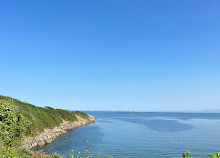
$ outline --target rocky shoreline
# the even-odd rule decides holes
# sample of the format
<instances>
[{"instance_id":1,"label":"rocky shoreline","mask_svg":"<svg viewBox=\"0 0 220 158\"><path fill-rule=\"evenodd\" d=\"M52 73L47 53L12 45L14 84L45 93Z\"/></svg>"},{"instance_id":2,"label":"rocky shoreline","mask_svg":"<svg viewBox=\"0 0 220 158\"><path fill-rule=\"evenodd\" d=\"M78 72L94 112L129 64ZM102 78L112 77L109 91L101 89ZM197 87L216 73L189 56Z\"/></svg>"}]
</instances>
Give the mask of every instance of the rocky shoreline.
<instances>
[{"instance_id":1,"label":"rocky shoreline","mask_svg":"<svg viewBox=\"0 0 220 158\"><path fill-rule=\"evenodd\" d=\"M40 133L39 135L35 137L31 137L27 138L23 141L23 146L27 149L31 149L38 146L41 146L52 143L57 137L66 133L70 130L72 130L76 128L88 125L88 124L96 121L96 118L90 115L89 114L89 118L85 119L78 117L78 121L74 122L66 122L62 123L58 126L52 129L45 129L44 132Z\"/></svg>"}]
</instances>

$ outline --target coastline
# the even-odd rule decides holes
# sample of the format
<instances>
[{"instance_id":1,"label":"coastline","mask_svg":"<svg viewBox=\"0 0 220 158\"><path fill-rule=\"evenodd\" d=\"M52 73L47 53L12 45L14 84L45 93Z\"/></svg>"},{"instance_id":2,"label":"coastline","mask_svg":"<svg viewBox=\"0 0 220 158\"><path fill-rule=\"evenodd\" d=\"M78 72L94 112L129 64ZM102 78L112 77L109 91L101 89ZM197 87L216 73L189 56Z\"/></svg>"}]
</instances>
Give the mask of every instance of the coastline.
<instances>
[{"instance_id":1,"label":"coastline","mask_svg":"<svg viewBox=\"0 0 220 158\"><path fill-rule=\"evenodd\" d=\"M41 133L39 134L35 137L29 137L25 138L23 142L23 146L27 149L33 149L34 147L41 146L52 143L56 138L66 133L70 130L74 130L73 129L85 126L91 123L96 121L96 119L94 116L89 115L88 114L89 118L85 119L82 118L78 116L77 115L78 121L72 122L65 121L58 126L57 126L52 129L46 129Z\"/></svg>"}]
</instances>

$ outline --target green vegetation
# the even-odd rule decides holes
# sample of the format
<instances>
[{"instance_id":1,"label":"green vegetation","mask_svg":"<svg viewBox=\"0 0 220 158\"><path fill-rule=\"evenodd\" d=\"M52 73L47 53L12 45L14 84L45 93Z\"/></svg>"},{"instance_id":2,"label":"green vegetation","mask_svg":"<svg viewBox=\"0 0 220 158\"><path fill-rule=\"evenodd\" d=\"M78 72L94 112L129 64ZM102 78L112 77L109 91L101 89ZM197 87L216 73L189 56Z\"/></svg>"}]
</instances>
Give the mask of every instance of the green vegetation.
<instances>
[{"instance_id":1,"label":"green vegetation","mask_svg":"<svg viewBox=\"0 0 220 158\"><path fill-rule=\"evenodd\" d=\"M182 153L182 158L192 158L194 157L189 157L190 155L190 151L187 151L186 155L185 153ZM220 153L218 151L217 154L207 155L208 157L215 158L220 158Z\"/></svg>"},{"instance_id":2,"label":"green vegetation","mask_svg":"<svg viewBox=\"0 0 220 158\"><path fill-rule=\"evenodd\" d=\"M58 125L65 120L66 121L77 121L77 115L83 118L87 118L89 116L84 113L78 111L74 112L69 111L60 109L56 109L49 107L41 108L43 107L37 107L31 104L22 102L18 100L8 97L4 96L0 96L0 157L7 158L21 158L19 157L26 158L39 158L37 157L46 158L56 158L62 156L55 154L48 156L36 156L32 151L22 148L22 138L29 136L34 136L42 131L46 128L52 128Z\"/></svg>"},{"instance_id":3,"label":"green vegetation","mask_svg":"<svg viewBox=\"0 0 220 158\"><path fill-rule=\"evenodd\" d=\"M11 102L10 105L13 101L13 105L17 108L17 112L23 116L29 123L27 127L26 135L32 135L32 136L38 133L43 131L46 128L52 128L55 126L59 125L63 120L70 121L77 121L76 114L83 118L87 118L89 116L82 112L77 111L75 112L59 109L55 109L51 107L44 107L46 108L41 107L37 107L31 104L22 102L16 99L13 99L9 97L1 96L0 94L0 100L3 101Z\"/></svg>"},{"instance_id":4,"label":"green vegetation","mask_svg":"<svg viewBox=\"0 0 220 158\"><path fill-rule=\"evenodd\" d=\"M218 151L217 154L208 155L209 157L214 158L220 158L220 153Z\"/></svg>"},{"instance_id":5,"label":"green vegetation","mask_svg":"<svg viewBox=\"0 0 220 158\"><path fill-rule=\"evenodd\" d=\"M11 97L0 96L0 158L62 158L61 155L55 153L51 155L36 155L33 151L22 148L22 139L26 136L33 136L40 132L45 128L51 128L59 124L64 121L76 121L77 119L76 115L77 115L83 118L89 118L86 114L78 111L72 112L65 110L60 109L56 109L49 107L44 107L46 108L39 107L10 98ZM89 148L82 157L80 153L74 155L72 150L69 154L70 158L93 158L91 152ZM189 150L186 154L182 152L182 158L191 158ZM218 154L207 155L208 157L215 158L220 158L220 153L216 153ZM98 158L102 158L101 157L100 153ZM106 158L113 158L110 156Z\"/></svg>"},{"instance_id":6,"label":"green vegetation","mask_svg":"<svg viewBox=\"0 0 220 158\"><path fill-rule=\"evenodd\" d=\"M182 153L182 158L188 158L190 154L190 151L187 151L186 155L185 153ZM190 158L192 158L191 156Z\"/></svg>"},{"instance_id":7,"label":"green vegetation","mask_svg":"<svg viewBox=\"0 0 220 158\"><path fill-rule=\"evenodd\" d=\"M75 114L85 119L88 118L88 115L82 112L78 111L76 111Z\"/></svg>"}]
</instances>

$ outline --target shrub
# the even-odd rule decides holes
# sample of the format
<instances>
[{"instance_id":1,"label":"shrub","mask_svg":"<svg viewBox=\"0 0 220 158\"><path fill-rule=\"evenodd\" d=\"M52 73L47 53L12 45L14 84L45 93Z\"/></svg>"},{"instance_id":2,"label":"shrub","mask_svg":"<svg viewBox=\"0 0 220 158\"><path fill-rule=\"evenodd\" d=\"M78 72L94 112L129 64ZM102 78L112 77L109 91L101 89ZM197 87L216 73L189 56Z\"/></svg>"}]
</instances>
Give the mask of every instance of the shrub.
<instances>
[{"instance_id":1,"label":"shrub","mask_svg":"<svg viewBox=\"0 0 220 158\"><path fill-rule=\"evenodd\" d=\"M185 153L182 153L182 158L188 158L190 154L190 151L187 151L186 155ZM191 156L190 158L192 158Z\"/></svg>"},{"instance_id":2,"label":"shrub","mask_svg":"<svg viewBox=\"0 0 220 158\"><path fill-rule=\"evenodd\" d=\"M13 101L11 100L5 101L7 100L0 100L0 136L1 144L3 145L10 146L10 147L16 144L16 142L19 142L23 135L24 134L25 134L27 130L29 125L27 120L24 118L22 114L18 114L17 107L15 106Z\"/></svg>"},{"instance_id":3,"label":"shrub","mask_svg":"<svg viewBox=\"0 0 220 158\"><path fill-rule=\"evenodd\" d=\"M208 157L215 158L220 158L220 153L218 151L217 154L207 155ZM188 158L190 154L190 152L188 150L186 154L184 153L182 153L182 158ZM191 156L190 158L192 158Z\"/></svg>"},{"instance_id":4,"label":"shrub","mask_svg":"<svg viewBox=\"0 0 220 158\"><path fill-rule=\"evenodd\" d=\"M11 100L13 102L14 106L18 112L19 113L27 120L29 120L29 125L27 130L25 134L33 136L41 132L46 128L52 128L60 124L63 120L70 121L70 122L77 121L76 114L83 118L88 118L88 115L82 112L72 112L67 110L59 109L55 109L51 107L37 107L31 104L19 101L19 100L4 96L1 96L0 94L0 100L5 101L9 101Z\"/></svg>"},{"instance_id":5,"label":"shrub","mask_svg":"<svg viewBox=\"0 0 220 158\"><path fill-rule=\"evenodd\" d=\"M217 154L208 155L209 157L214 158L220 158L220 153L218 151Z\"/></svg>"},{"instance_id":6,"label":"shrub","mask_svg":"<svg viewBox=\"0 0 220 158\"><path fill-rule=\"evenodd\" d=\"M25 103L15 99L9 97L1 96L0 94L0 157L3 158L61 158L62 156L55 153L51 155L42 156L44 155L38 156L34 155L30 150L23 149L21 146L21 140L23 136L33 135L33 136L44 130L46 128L52 128L60 124L63 120L70 121L77 121L76 112L72 112L65 110L60 109L56 109L49 107L41 108L43 107L37 107L28 103ZM79 115L84 117L88 116L86 114L79 112Z\"/></svg>"}]
</instances>

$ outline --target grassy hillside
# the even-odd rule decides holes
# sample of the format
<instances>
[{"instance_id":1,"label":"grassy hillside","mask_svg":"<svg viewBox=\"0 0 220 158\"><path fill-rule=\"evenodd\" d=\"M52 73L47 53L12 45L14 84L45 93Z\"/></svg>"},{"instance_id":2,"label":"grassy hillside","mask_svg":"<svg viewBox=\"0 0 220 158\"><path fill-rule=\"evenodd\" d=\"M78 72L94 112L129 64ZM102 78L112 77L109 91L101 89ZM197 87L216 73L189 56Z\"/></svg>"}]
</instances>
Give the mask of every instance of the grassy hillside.
<instances>
[{"instance_id":1,"label":"grassy hillside","mask_svg":"<svg viewBox=\"0 0 220 158\"><path fill-rule=\"evenodd\" d=\"M34 135L42 131L46 128L52 128L55 126L60 124L63 120L70 121L77 121L76 114L84 118L85 118L89 117L84 113L78 111L74 112L72 112L65 110L59 109L55 109L51 107L43 107L45 108L35 106L31 104L19 101L19 100L11 98L12 97L1 96L0 94L0 100L9 101L9 100L13 102L13 103L16 107L18 111L18 113L22 114L22 115L28 122L29 123L28 132L27 134Z\"/></svg>"},{"instance_id":2,"label":"grassy hillside","mask_svg":"<svg viewBox=\"0 0 220 158\"><path fill-rule=\"evenodd\" d=\"M88 115L82 112L77 111L75 112L59 109L55 109L51 107L37 107L31 104L19 101L19 100L4 96L0 96L0 157L7 157L11 158L18 157L37 157L29 150L23 149L21 143L22 145L22 138L29 136L34 136L42 131L46 128L52 128L57 125L64 121L71 121L69 122L77 121L77 115L83 118L88 118ZM61 157L55 154L52 156L45 156L48 157ZM39 156L42 157L44 156Z\"/></svg>"}]
</instances>

